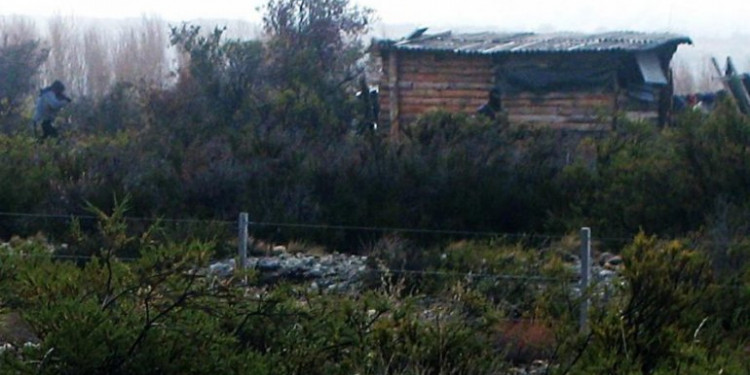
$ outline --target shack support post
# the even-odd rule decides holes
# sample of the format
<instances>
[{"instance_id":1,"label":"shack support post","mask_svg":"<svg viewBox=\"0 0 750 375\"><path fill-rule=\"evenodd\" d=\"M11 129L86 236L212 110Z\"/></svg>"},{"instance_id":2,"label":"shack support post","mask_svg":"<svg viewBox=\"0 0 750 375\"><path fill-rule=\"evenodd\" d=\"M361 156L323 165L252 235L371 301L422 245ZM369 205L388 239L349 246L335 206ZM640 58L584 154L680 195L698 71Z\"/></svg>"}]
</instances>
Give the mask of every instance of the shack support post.
<instances>
[{"instance_id":1,"label":"shack support post","mask_svg":"<svg viewBox=\"0 0 750 375\"><path fill-rule=\"evenodd\" d=\"M238 227L238 253L239 257L240 267L243 270L247 268L248 259L247 255L248 241L248 234L249 216L247 212L243 212L239 214Z\"/></svg>"},{"instance_id":2,"label":"shack support post","mask_svg":"<svg viewBox=\"0 0 750 375\"><path fill-rule=\"evenodd\" d=\"M581 240L581 254L580 259L581 263L580 272L580 283L581 301L579 323L580 332L586 332L588 329L588 315L590 303L588 294L590 290L591 276L591 229L588 227L583 227L580 232Z\"/></svg>"}]
</instances>

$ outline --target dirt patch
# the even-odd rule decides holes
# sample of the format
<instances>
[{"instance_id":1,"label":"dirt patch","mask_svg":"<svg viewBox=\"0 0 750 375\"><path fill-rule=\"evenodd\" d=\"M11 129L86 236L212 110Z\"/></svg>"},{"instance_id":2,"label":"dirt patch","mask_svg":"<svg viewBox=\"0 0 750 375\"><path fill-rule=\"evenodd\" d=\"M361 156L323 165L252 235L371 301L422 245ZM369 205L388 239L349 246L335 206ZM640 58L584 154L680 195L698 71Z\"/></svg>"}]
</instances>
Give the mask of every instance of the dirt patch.
<instances>
[{"instance_id":1,"label":"dirt patch","mask_svg":"<svg viewBox=\"0 0 750 375\"><path fill-rule=\"evenodd\" d=\"M9 343L15 346L20 346L30 342L33 343L39 343L40 341L29 325L23 319L19 313L15 312L9 312L0 314L0 343Z\"/></svg>"}]
</instances>

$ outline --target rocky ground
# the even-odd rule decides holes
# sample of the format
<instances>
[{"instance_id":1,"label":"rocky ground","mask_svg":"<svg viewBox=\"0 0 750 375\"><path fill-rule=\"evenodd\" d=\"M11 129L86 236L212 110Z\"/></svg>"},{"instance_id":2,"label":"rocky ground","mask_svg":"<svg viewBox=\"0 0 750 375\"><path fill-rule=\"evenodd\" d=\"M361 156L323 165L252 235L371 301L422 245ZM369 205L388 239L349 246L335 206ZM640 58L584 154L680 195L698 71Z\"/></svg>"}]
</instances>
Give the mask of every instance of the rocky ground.
<instances>
[{"instance_id":1,"label":"rocky ground","mask_svg":"<svg viewBox=\"0 0 750 375\"><path fill-rule=\"evenodd\" d=\"M310 287L315 290L346 291L355 290L364 275L368 270L368 257L335 253L331 254L288 253L283 246L276 246L270 255L248 257L247 268L258 271L261 282L268 284L274 284L282 281L309 282ZM622 260L619 256L608 253L602 253L591 267L592 281L597 282L610 283L622 265ZM237 266L235 258L213 262L210 267L210 273L222 277L231 276ZM568 264L576 273L580 272L580 260L576 257L571 257Z\"/></svg>"},{"instance_id":2,"label":"rocky ground","mask_svg":"<svg viewBox=\"0 0 750 375\"><path fill-rule=\"evenodd\" d=\"M330 254L316 255L301 253L291 254L281 247L277 247L270 256L248 256L247 267L258 272L260 281L265 284L273 284L283 281L308 282L311 289L316 290L341 291L351 291L357 289L361 277L367 270L367 257L334 253ZM237 265L235 259L228 259L213 263L210 267L210 273L222 277L227 277L233 274Z\"/></svg>"},{"instance_id":3,"label":"rocky ground","mask_svg":"<svg viewBox=\"0 0 750 375\"><path fill-rule=\"evenodd\" d=\"M548 374L549 366L548 362L543 360L536 360L531 363L525 366L512 367L505 375L544 375Z\"/></svg>"}]
</instances>

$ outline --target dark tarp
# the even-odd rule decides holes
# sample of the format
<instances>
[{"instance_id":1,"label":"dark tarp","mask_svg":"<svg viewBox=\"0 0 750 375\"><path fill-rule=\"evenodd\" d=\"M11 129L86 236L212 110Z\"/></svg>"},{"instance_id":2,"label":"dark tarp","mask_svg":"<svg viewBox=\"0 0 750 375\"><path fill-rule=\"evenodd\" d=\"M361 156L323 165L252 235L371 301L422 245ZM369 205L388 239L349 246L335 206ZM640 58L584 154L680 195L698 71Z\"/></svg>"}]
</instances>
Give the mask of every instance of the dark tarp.
<instances>
[{"instance_id":1,"label":"dark tarp","mask_svg":"<svg viewBox=\"0 0 750 375\"><path fill-rule=\"evenodd\" d=\"M627 89L627 93L629 97L637 100L643 102L656 103L658 100L658 87L654 85L646 84L631 84Z\"/></svg>"},{"instance_id":2,"label":"dark tarp","mask_svg":"<svg viewBox=\"0 0 750 375\"><path fill-rule=\"evenodd\" d=\"M498 64L496 74L503 92L511 93L528 92L539 94L550 92L566 92L586 90L604 90L612 88L617 73L618 65L617 60L598 57L580 58L573 58L567 54L564 58L554 57L547 59L517 59Z\"/></svg>"}]
</instances>

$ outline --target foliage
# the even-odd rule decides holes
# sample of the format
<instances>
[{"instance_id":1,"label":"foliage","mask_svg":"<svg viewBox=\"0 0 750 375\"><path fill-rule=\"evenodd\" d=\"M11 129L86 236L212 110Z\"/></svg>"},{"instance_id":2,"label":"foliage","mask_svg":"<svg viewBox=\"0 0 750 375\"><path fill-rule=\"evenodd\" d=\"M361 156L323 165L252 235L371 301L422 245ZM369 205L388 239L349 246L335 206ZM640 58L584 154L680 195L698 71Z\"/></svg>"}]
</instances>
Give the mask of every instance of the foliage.
<instances>
[{"instance_id":1,"label":"foliage","mask_svg":"<svg viewBox=\"0 0 750 375\"><path fill-rule=\"evenodd\" d=\"M186 126L211 126L203 132L214 132L220 127L237 128L258 113L258 101L262 98L260 89L263 71L263 45L257 41L224 40L223 36L226 29L217 27L210 33L204 34L199 26L184 24L180 27L172 27L170 39L172 45L177 47L179 52L187 57L185 65L182 69L174 98L160 98L156 96L151 99L158 102L165 99L179 103L165 103L172 110L161 115L172 116L164 121L173 131ZM187 124L183 123L168 124L183 116L175 116L175 111L183 110L184 106L191 107L192 112L198 110L204 114L211 114L211 118L205 118L199 123ZM159 106L152 106L161 112ZM181 107L174 108L176 104Z\"/></svg>"},{"instance_id":2,"label":"foliage","mask_svg":"<svg viewBox=\"0 0 750 375\"><path fill-rule=\"evenodd\" d=\"M566 205L553 207L550 223L571 221L603 228L611 235L632 235L642 228L664 235L677 236L700 230L707 217L712 215L722 202L740 206L746 202L747 140L743 135L750 128L747 119L725 103L709 115L690 112L679 116L674 127L658 129L646 122L622 123L617 130L582 142L570 163L552 176Z\"/></svg>"},{"instance_id":3,"label":"foliage","mask_svg":"<svg viewBox=\"0 0 750 375\"><path fill-rule=\"evenodd\" d=\"M667 373L697 373L718 372L722 367L738 365L739 352L727 338L728 332L720 328L710 308L710 302L718 289L711 275L710 263L703 252L690 249L678 241L661 241L640 233L623 251L624 263L621 285L613 300L605 303L605 309L592 317L590 344L573 371L621 374L639 373L644 374ZM717 353L731 354L725 358Z\"/></svg>"},{"instance_id":4,"label":"foliage","mask_svg":"<svg viewBox=\"0 0 750 375\"><path fill-rule=\"evenodd\" d=\"M4 212L30 212L38 207L42 198L50 196L53 190L55 181L60 179L60 168L56 163L53 156L39 149L34 140L26 136L12 136L0 135L0 146L3 150L0 156L0 206ZM23 234L25 224L21 222L13 224L5 222L0 224L0 235L8 238L15 234Z\"/></svg>"},{"instance_id":5,"label":"foliage","mask_svg":"<svg viewBox=\"0 0 750 375\"><path fill-rule=\"evenodd\" d=\"M403 278L403 292L433 295L449 290L457 283L462 283L466 287L489 301L495 301L506 315L516 318L523 316L533 317L534 309L545 289L549 290L552 285L564 286L571 271L564 266L564 258L570 258L569 252L560 252L547 249L541 251L537 248L528 248L518 243L508 245L508 240L494 238L490 239L452 242L444 246L421 248L414 243L397 237L388 237L375 244L369 255L374 271L370 282L378 285L385 278L394 283Z\"/></svg>"},{"instance_id":6,"label":"foliage","mask_svg":"<svg viewBox=\"0 0 750 375\"><path fill-rule=\"evenodd\" d=\"M322 293L308 289L303 284L257 285L252 271L221 279L207 271L208 260L216 253L216 243L190 240L175 242L164 236L161 224L137 234L127 227L127 199L115 202L111 213L91 207L98 219L97 236L92 239L99 247L93 257L77 263L63 260L61 251L40 238L16 239L0 250L0 306L18 312L33 330L37 344L7 344L0 354L0 373L202 373L218 371L248 374L397 374L418 373L493 374L506 368L510 362L549 358L552 373L604 373L625 374L698 373L747 370L741 348L747 338L745 333L730 332L716 319L711 304L722 299L707 256L677 241L663 242L640 234L625 248L621 282L609 285L618 289L610 301L594 302L589 335L576 335L576 304L573 300L565 262L579 245L567 238L542 249L503 245L493 241L460 241L439 249L421 251L395 239L372 257L392 263L380 271L380 282L353 294ZM500 279L513 273L520 275L515 286L487 282L492 275ZM538 283L528 277L535 274L552 278L552 283ZM127 262L118 255L134 248L134 258ZM414 273L399 275L398 263ZM88 241L79 241L70 245L77 248Z\"/></svg>"},{"instance_id":7,"label":"foliage","mask_svg":"<svg viewBox=\"0 0 750 375\"><path fill-rule=\"evenodd\" d=\"M626 236L642 228L673 237L707 229L718 243L728 243L729 233L716 237L726 220L716 221L723 204L742 210L745 205L742 153L744 119L720 111L708 118L684 117L675 128L659 130L642 123L629 124L612 133L586 138L507 125L491 124L467 116L437 112L426 114L412 126L406 126L403 140L392 140L377 134L360 134L332 126L331 132L305 132L295 125L307 121L337 122L333 119L307 117L326 103L301 103L293 91L271 103L265 115L237 128L211 126L211 107L195 105L196 98L180 91L151 91L122 87L123 94L94 104L89 112L83 103L72 112L86 115L85 125L65 134L66 141L36 144L24 135L5 137L0 200L9 211L30 213L85 214L84 201L107 209L113 195L131 197L133 215L233 220L241 209L252 213L254 220L267 222L322 223L367 227L410 228L474 232L564 232L591 225L601 236ZM377 232L350 230L329 231L262 227L256 235L273 235L282 240L302 236L340 250L355 251L381 238ZM34 233L23 230L29 220L2 218L5 235ZM408 235L420 244L440 242L442 235ZM63 223L46 222L45 232L59 234L66 230ZM744 231L736 223L732 241L741 242Z\"/></svg>"},{"instance_id":8,"label":"foliage","mask_svg":"<svg viewBox=\"0 0 750 375\"><path fill-rule=\"evenodd\" d=\"M147 111L147 91L135 84L127 82L119 82L111 87L106 93L92 102L84 101L74 101L65 111L76 119L76 123L68 136L77 136L81 134L115 134L119 132L144 128L148 123L146 119Z\"/></svg>"},{"instance_id":9,"label":"foliage","mask_svg":"<svg viewBox=\"0 0 750 375\"><path fill-rule=\"evenodd\" d=\"M684 113L672 127L658 128L644 122L621 122L610 132L583 134L527 127L441 111L428 112L403 128L401 139L353 128L365 115L358 113L354 91L364 88L362 36L369 28L374 13L345 1L270 0L264 9L265 41L226 40L224 27L205 33L191 24L172 28L171 41L183 58L173 86L121 81L93 100L77 100L69 107L61 140L39 142L20 132L35 77L47 53L35 42L1 45L0 75L14 78L0 83L0 124L7 134L0 136L0 238L13 238L10 249L0 247L0 300L3 308L19 310L40 337L40 347L15 348L2 354L8 373L203 373L216 371L246 373L494 373L508 342L539 342L542 350L512 359L549 357L556 373L667 373L748 372L741 359L748 341L750 254L748 220L750 173L750 122L724 103L712 114ZM216 279L202 271L211 257L227 257L235 251L233 220L241 210L251 213L252 235L272 242L303 241L336 251L366 253L372 262L365 289L355 296L316 294L296 284L260 289L248 274L248 284ZM567 233L591 225L597 237L629 237L642 230L679 241L661 241L641 235L623 249L618 239L603 242L598 250L623 251L625 265L608 301L594 299L590 334L577 334L578 297L568 282L576 241L521 233ZM177 218L149 228L152 217ZM530 329L515 341L518 327Z\"/></svg>"},{"instance_id":10,"label":"foliage","mask_svg":"<svg viewBox=\"0 0 750 375\"><path fill-rule=\"evenodd\" d=\"M4 306L18 311L38 337L39 344L6 347L0 355L0 373L111 373L143 374L156 372L167 374L222 372L248 374L394 374L419 372L476 374L490 373L501 365L492 358L489 334L477 334L477 329L492 322L475 323L460 312L461 302L430 312L431 316L425 321L423 309L410 298L403 299L382 291L372 291L353 298L345 296L311 294L296 287L282 286L253 298L247 296L248 286L216 278L204 270L213 244L197 242L176 243L158 240L159 228L153 228L136 237L127 234L124 219L125 201L117 204L111 215L97 209L102 248L98 254L82 265L58 260L56 252L38 241L16 244L1 253L0 273L5 281L0 296ZM122 262L116 255L127 244L137 244L139 258L131 263Z\"/></svg>"},{"instance_id":11,"label":"foliage","mask_svg":"<svg viewBox=\"0 0 750 375\"><path fill-rule=\"evenodd\" d=\"M34 84L41 67L48 55L48 51L40 47L40 41L27 40L11 42L5 37L0 46L0 77L4 77L0 81L0 121L4 121L3 132L22 130L21 126L11 129L9 120L14 116L20 116L28 96L33 90Z\"/></svg>"},{"instance_id":12,"label":"foliage","mask_svg":"<svg viewBox=\"0 0 750 375\"><path fill-rule=\"evenodd\" d=\"M269 0L265 7L264 21L264 29L270 36L272 59L284 81L292 83L296 82L311 87L340 82L351 78L353 65L359 58L361 46L360 39L369 29L374 12L368 8L361 8L351 4L349 0L330 0L318 1L296 0Z\"/></svg>"},{"instance_id":13,"label":"foliage","mask_svg":"<svg viewBox=\"0 0 750 375\"><path fill-rule=\"evenodd\" d=\"M249 211L259 221L322 222L354 226L415 227L444 230L503 232L569 231L585 225L593 226L603 235L628 235L640 227L675 236L700 229L717 211L719 202L742 208L742 182L717 164L699 168L690 166L711 161L710 149L725 153L742 147L733 145L740 137L719 138L709 145L710 136L690 139L702 139L701 152L687 152L688 126L659 131L637 123L602 138L579 139L562 137L553 132L499 126L456 115L436 113L425 115L415 126L406 128L404 140L396 141L373 135L337 132L321 138L288 126L247 125L236 131L193 127L193 115L209 109L189 105L189 98L176 93L140 94L137 100L155 100L145 106L137 104L129 109L140 117L116 131L103 129L69 133L69 142L35 144L23 136L3 138L7 144L0 190L7 209L20 212L83 213L84 201L108 208L112 195L130 195L134 215L233 219L240 209ZM328 232L281 229L281 239L300 235L348 251L379 238L366 231ZM744 126L724 123L742 119L717 117L710 126ZM283 116L289 119L298 103L292 99ZM110 111L103 107L91 114L93 120ZM186 105L188 112L172 112L171 106ZM433 241L436 237L417 235L413 239ZM301 108L298 119L303 122L307 110ZM741 162L730 169L744 173ZM726 163L738 158L727 154Z\"/></svg>"},{"instance_id":14,"label":"foliage","mask_svg":"<svg viewBox=\"0 0 750 375\"><path fill-rule=\"evenodd\" d=\"M363 49L361 38L368 32L373 16L372 9L355 6L348 0L327 0L319 1L297 0L269 0L264 8L265 12L263 18L264 30L269 38L267 52L272 93L272 107L281 110L272 112L272 121L282 126L295 128L309 132L321 132L327 137L332 129L335 134L346 128L353 117L352 111L354 106L352 94L356 91L356 81L365 69L357 62L362 59Z\"/></svg>"},{"instance_id":15,"label":"foliage","mask_svg":"<svg viewBox=\"0 0 750 375\"><path fill-rule=\"evenodd\" d=\"M715 197L722 197L732 203L737 203L743 200L747 195L750 178L747 167L750 162L750 120L732 108L728 102L722 102L720 108L707 117L701 117L693 113L689 113L679 119L676 131L677 143L687 170L695 177L696 196L704 206L713 206Z\"/></svg>"},{"instance_id":16,"label":"foliage","mask_svg":"<svg viewBox=\"0 0 750 375\"><path fill-rule=\"evenodd\" d=\"M220 355L222 349L232 346L234 341L219 329L219 320L200 310L209 307L216 298L207 296L208 284L201 280L206 276L195 272L196 268L206 264L210 244L196 243L154 243L148 231L139 238L129 237L124 231L122 204L118 204L112 216L99 212L102 219L100 229L104 239L100 253L82 266L55 260L54 253L42 250L21 257L19 253L4 254L14 267L15 273L6 280L11 287L3 290L2 301L15 301L12 307L20 312L39 337L40 345L16 354L4 352L2 368L10 373L153 373L204 373L208 371L233 369L241 372L254 364L245 357L228 358ZM115 254L131 241L139 242L141 255L137 263L129 265L118 260ZM178 361L168 361L177 356L184 359ZM208 358L222 358L214 362Z\"/></svg>"}]
</instances>

